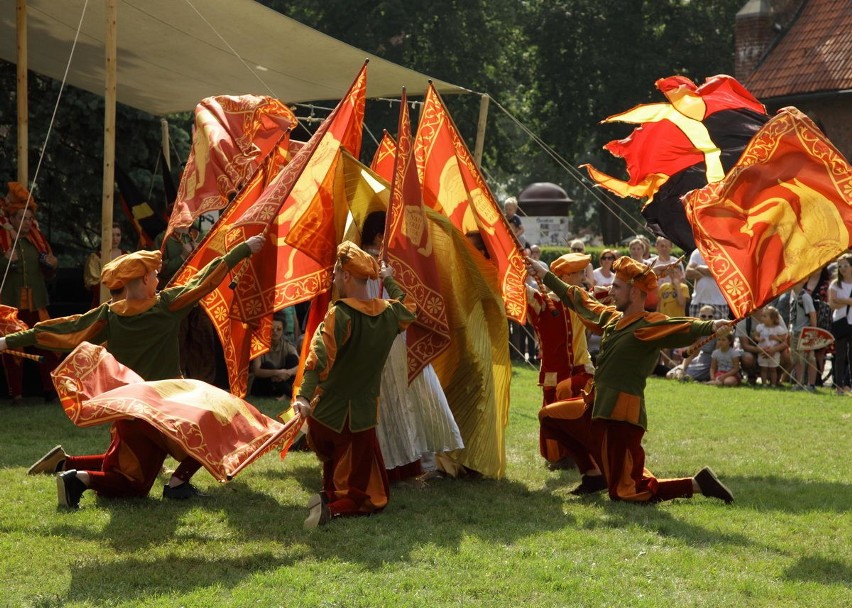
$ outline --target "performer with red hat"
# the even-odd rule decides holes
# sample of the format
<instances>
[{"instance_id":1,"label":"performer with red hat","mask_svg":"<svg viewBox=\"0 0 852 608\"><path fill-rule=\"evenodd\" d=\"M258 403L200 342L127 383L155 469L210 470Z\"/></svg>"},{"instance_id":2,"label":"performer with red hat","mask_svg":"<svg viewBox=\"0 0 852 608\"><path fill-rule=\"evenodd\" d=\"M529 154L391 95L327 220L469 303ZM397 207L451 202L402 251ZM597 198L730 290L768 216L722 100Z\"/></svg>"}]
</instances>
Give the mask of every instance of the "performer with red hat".
<instances>
[{"instance_id":1,"label":"performer with red hat","mask_svg":"<svg viewBox=\"0 0 852 608\"><path fill-rule=\"evenodd\" d=\"M323 491L308 502L309 514L304 527L313 528L328 523L332 517L366 515L382 511L389 500L389 482L376 434L379 395L382 370L397 334L405 329L415 318L414 308L402 303L405 294L393 278L393 269L385 265L381 269L373 257L347 240L338 246L333 281L339 297L314 334L301 385L293 407L308 420L308 442L323 464ZM380 275L391 299L369 298L366 279L377 279Z\"/></svg>"},{"instance_id":2,"label":"performer with red hat","mask_svg":"<svg viewBox=\"0 0 852 608\"><path fill-rule=\"evenodd\" d=\"M692 496L695 491L731 503L734 496L718 479L710 468L706 467L693 477L677 479L657 479L645 467L645 454L641 443L647 427L644 393L647 377L656 363L661 348L687 346L700 337L714 333L729 324L725 320L701 321L689 318L673 318L644 310L645 296L656 288L656 276L649 266L623 256L612 265L615 276L610 293L612 305L607 306L590 297L583 289L562 282L542 264L527 258L528 271L537 275L558 295L564 304L602 332L601 350L596 361L593 396L580 417L584 422L584 434L565 431L565 443L573 445L579 451L577 463L586 462L586 471L581 465L582 481L576 493L590 493L607 489L611 499L645 503ZM589 461L597 463L598 467L588 466Z\"/></svg>"},{"instance_id":3,"label":"performer with red hat","mask_svg":"<svg viewBox=\"0 0 852 608\"><path fill-rule=\"evenodd\" d=\"M557 384L564 398L578 397L595 372L588 349L585 328L579 315L569 308L565 307L555 294L543 295L540 291L527 286L528 316L539 337L541 359L539 381L543 394L543 407L557 401ZM582 287L585 271L591 259L589 254L571 252L560 257L549 266L552 274L567 284ZM550 468L574 468L570 452L560 445L559 437L550 431L548 425L540 415L542 422L540 433L540 451ZM549 309L545 297L550 297L556 314Z\"/></svg>"},{"instance_id":4,"label":"performer with red hat","mask_svg":"<svg viewBox=\"0 0 852 608\"><path fill-rule=\"evenodd\" d=\"M30 326L50 318L47 310L48 298L46 279L52 278L58 266L58 262L49 244L35 223L35 215L38 205L25 186L17 182L9 182L8 192L2 201L2 210L8 220L0 228L0 250L5 258L4 263L8 268L0 297L2 304L16 308L18 319ZM15 401L21 400L23 392L23 370L21 358L3 355L2 360L6 375L10 397ZM61 359L55 352L36 350L43 358L39 368L45 398L51 399L55 394L50 374Z\"/></svg>"},{"instance_id":5,"label":"performer with red hat","mask_svg":"<svg viewBox=\"0 0 852 608\"><path fill-rule=\"evenodd\" d=\"M157 292L161 255L159 251L139 251L118 257L103 267L101 279L111 292L124 292L124 299L102 305L86 313L38 323L30 329L0 338L0 350L36 345L46 348L70 351L83 341L99 344L106 342L107 348L117 361L130 368L146 380L160 380L180 377L178 335L180 322L199 301L219 285L236 264L262 248L266 237L254 236L208 264L185 285ZM168 440L151 425L141 420L123 419L114 423L111 444L104 454L73 457L57 446L31 467L28 474L57 473L59 505L76 508L84 491L91 489L104 496L116 497L147 496L170 449ZM162 492L165 498L188 498L199 493L187 480L201 467L195 459L185 458Z\"/></svg>"}]
</instances>

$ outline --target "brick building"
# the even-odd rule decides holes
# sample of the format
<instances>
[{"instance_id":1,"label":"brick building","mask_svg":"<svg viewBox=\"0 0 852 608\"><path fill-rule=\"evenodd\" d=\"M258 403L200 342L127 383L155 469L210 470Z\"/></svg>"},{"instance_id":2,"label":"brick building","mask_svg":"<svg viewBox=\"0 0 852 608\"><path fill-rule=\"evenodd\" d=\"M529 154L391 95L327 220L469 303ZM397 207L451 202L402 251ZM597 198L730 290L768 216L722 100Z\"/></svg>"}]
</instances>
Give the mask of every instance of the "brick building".
<instances>
[{"instance_id":1,"label":"brick building","mask_svg":"<svg viewBox=\"0 0 852 608\"><path fill-rule=\"evenodd\" d=\"M814 119L847 159L852 159L852 0L749 0L737 14L735 29L735 77L766 106L770 114L785 106L794 106Z\"/></svg>"}]
</instances>

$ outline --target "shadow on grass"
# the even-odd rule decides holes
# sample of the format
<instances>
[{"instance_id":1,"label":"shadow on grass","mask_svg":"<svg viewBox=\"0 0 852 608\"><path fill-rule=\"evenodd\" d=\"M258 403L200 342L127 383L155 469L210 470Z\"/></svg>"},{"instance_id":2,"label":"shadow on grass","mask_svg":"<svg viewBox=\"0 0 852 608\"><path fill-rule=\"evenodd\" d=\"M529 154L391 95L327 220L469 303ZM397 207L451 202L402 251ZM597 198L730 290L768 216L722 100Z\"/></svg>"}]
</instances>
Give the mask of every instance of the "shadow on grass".
<instances>
[{"instance_id":1,"label":"shadow on grass","mask_svg":"<svg viewBox=\"0 0 852 608\"><path fill-rule=\"evenodd\" d=\"M838 560L833 560L817 557L800 557L794 564L785 571L784 577L788 579L809 582L814 582L827 585L841 585L848 588L852 588L852 569L846 564Z\"/></svg>"},{"instance_id":2,"label":"shadow on grass","mask_svg":"<svg viewBox=\"0 0 852 608\"><path fill-rule=\"evenodd\" d=\"M430 552L429 547L457 550L465 543L474 542L492 546L510 546L521 539L577 525L576 517L563 513L563 500L546 492L531 491L523 484L506 480L498 481L483 479L442 479L432 481L425 490L398 484L392 488L390 503L383 513L372 517L335 519L326 526L294 535L302 537L317 560L339 560L355 562L369 569L380 569L390 563L423 562L422 551Z\"/></svg>"},{"instance_id":3,"label":"shadow on grass","mask_svg":"<svg viewBox=\"0 0 852 608\"><path fill-rule=\"evenodd\" d=\"M271 552L260 552L236 557L185 557L173 556L160 560L146 560L135 557L113 561L107 564L97 563L71 567L71 583L63 602L82 602L93 605L116 605L135 600L149 599L155 595L180 595L189 593L196 589L214 587L233 588L240 584L248 577L260 572L275 569L282 566L281 556ZM110 584L104 584L107 576Z\"/></svg>"}]
</instances>

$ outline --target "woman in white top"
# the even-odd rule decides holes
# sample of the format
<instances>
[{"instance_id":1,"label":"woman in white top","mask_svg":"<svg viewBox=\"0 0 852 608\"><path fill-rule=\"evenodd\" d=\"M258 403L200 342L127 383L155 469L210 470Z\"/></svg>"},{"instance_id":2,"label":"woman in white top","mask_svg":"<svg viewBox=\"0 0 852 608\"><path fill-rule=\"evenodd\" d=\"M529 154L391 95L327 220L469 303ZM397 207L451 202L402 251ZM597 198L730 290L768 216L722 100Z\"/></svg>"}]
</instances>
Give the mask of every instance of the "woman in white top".
<instances>
[{"instance_id":1,"label":"woman in white top","mask_svg":"<svg viewBox=\"0 0 852 608\"><path fill-rule=\"evenodd\" d=\"M846 253L839 257L837 264L837 277L831 282L828 292L828 303L832 311L832 324L845 318L848 324L852 324L852 254ZM838 395L850 394L850 372L849 368L850 354L849 350L852 337L836 332L833 326L833 332L835 336L835 354L833 366L834 384Z\"/></svg>"},{"instance_id":2,"label":"woman in white top","mask_svg":"<svg viewBox=\"0 0 852 608\"><path fill-rule=\"evenodd\" d=\"M599 259L601 265L593 271L593 276L596 286L607 286L611 285L615 276L611 269L613 262L621 255L616 250L612 249L602 249Z\"/></svg>"}]
</instances>

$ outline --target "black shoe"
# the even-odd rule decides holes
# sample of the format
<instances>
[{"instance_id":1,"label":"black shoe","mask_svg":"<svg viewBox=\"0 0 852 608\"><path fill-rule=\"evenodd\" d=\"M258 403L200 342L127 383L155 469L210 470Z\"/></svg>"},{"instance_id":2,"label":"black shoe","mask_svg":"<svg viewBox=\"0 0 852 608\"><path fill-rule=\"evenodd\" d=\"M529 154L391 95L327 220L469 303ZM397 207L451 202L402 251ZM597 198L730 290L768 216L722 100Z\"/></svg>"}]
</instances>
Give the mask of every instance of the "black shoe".
<instances>
[{"instance_id":1,"label":"black shoe","mask_svg":"<svg viewBox=\"0 0 852 608\"><path fill-rule=\"evenodd\" d=\"M202 492L188 482L172 487L166 484L163 490L163 498L184 500L195 497L207 497L208 495Z\"/></svg>"},{"instance_id":2,"label":"black shoe","mask_svg":"<svg viewBox=\"0 0 852 608\"><path fill-rule=\"evenodd\" d=\"M601 492L607 489L607 483L605 477L602 475L582 475L580 484L569 493L575 495L587 495Z\"/></svg>"},{"instance_id":3,"label":"black shoe","mask_svg":"<svg viewBox=\"0 0 852 608\"><path fill-rule=\"evenodd\" d=\"M309 499L308 504L309 514L304 523L305 529L313 529L325 525L331 521L332 515L327 503L327 500L324 494L315 494Z\"/></svg>"},{"instance_id":4,"label":"black shoe","mask_svg":"<svg viewBox=\"0 0 852 608\"><path fill-rule=\"evenodd\" d=\"M698 485L703 495L723 500L727 504L734 502L734 497L730 491L717 477L710 467L705 467L696 474L694 478Z\"/></svg>"},{"instance_id":5,"label":"black shoe","mask_svg":"<svg viewBox=\"0 0 852 608\"><path fill-rule=\"evenodd\" d=\"M74 509L79 508L79 504L82 494L88 488L85 484L77 478L77 470L70 470L58 474L56 477L58 497L58 505L62 507L72 508Z\"/></svg>"}]
</instances>

